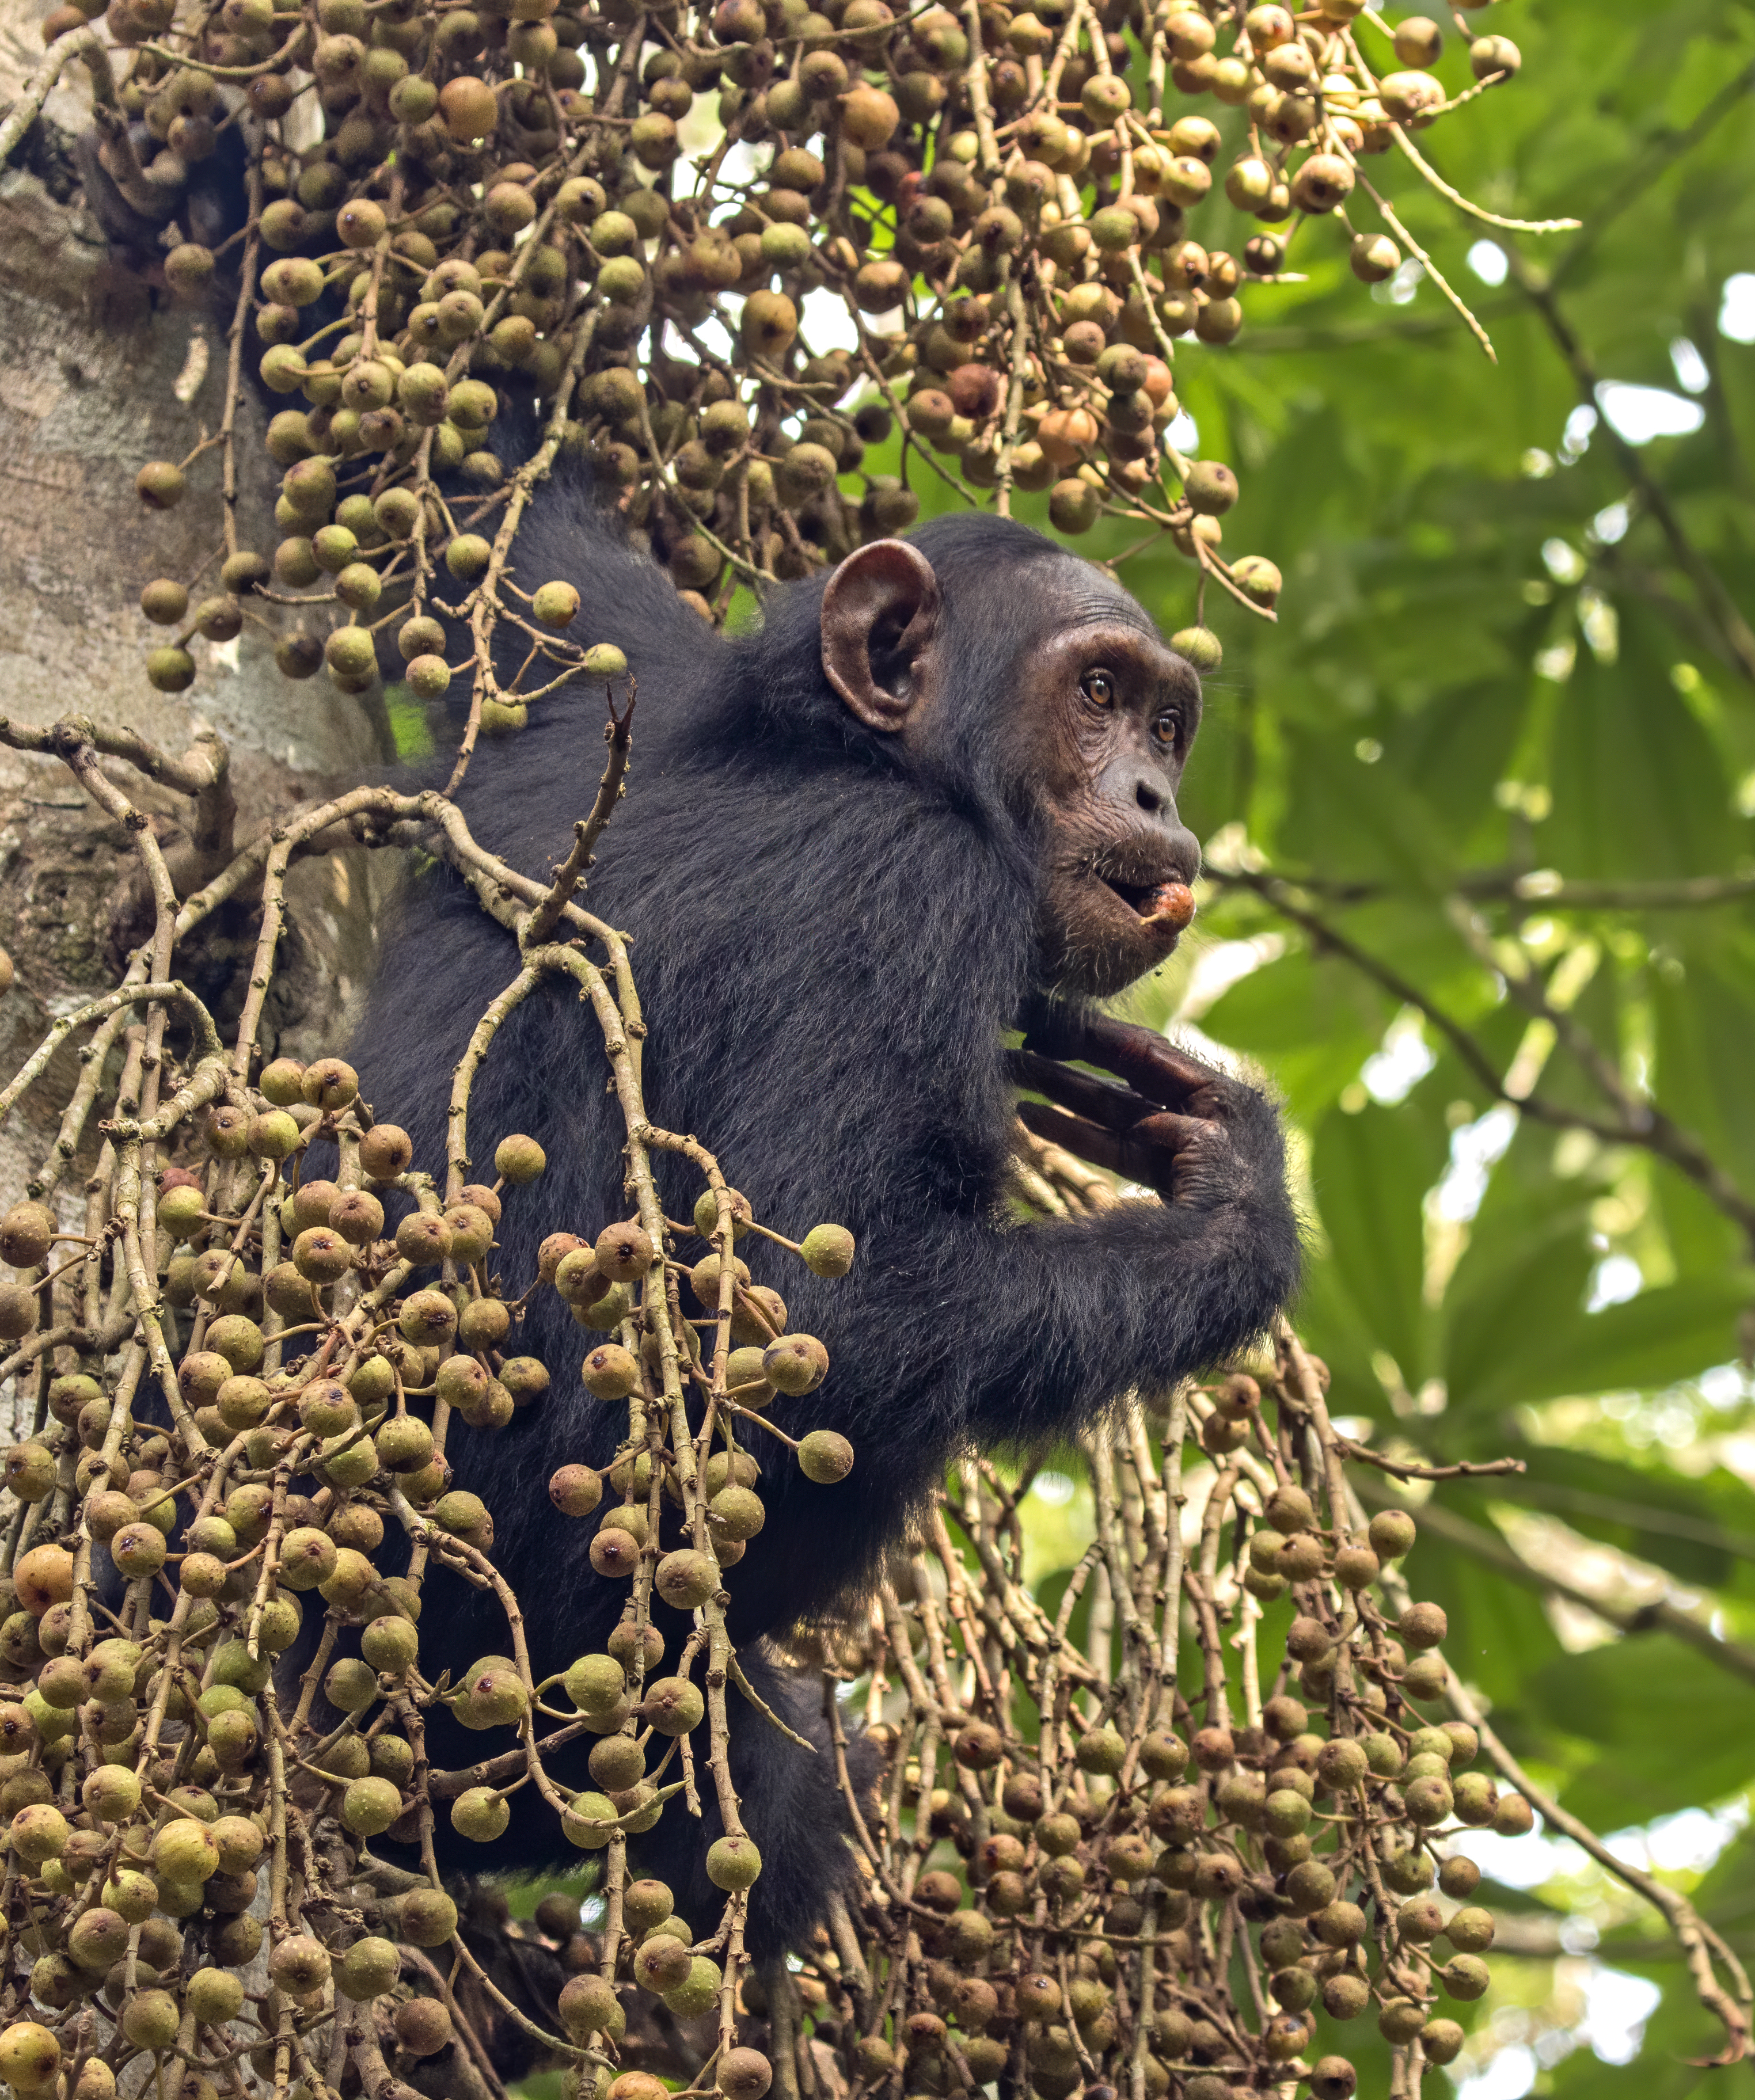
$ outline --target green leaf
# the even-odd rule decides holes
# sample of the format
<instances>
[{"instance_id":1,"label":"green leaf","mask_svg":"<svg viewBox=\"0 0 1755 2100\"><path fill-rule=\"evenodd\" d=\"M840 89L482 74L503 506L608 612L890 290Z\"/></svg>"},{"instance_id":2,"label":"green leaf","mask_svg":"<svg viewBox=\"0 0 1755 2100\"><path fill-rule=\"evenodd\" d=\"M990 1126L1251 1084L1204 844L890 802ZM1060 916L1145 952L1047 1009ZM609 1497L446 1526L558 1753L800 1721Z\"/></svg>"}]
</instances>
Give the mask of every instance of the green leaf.
<instances>
[{"instance_id":1,"label":"green leaf","mask_svg":"<svg viewBox=\"0 0 1755 2100\"><path fill-rule=\"evenodd\" d=\"M411 765L432 757L435 748L427 705L416 699L405 684L397 683L385 687L384 700L396 758L400 764Z\"/></svg>"},{"instance_id":2,"label":"green leaf","mask_svg":"<svg viewBox=\"0 0 1755 2100\"><path fill-rule=\"evenodd\" d=\"M1740 943L1709 951L1692 946L1684 960L1674 956L1655 973L1651 996L1657 1026L1659 1099L1681 1123L1705 1144L1715 1163L1736 1177L1746 1190L1755 1187L1755 1091L1748 1085L1748 1046L1755 1039L1755 956Z\"/></svg>"},{"instance_id":3,"label":"green leaf","mask_svg":"<svg viewBox=\"0 0 1755 2100\"><path fill-rule=\"evenodd\" d=\"M1748 1294L1731 1278L1682 1283L1650 1290L1594 1313L1582 1310L1581 1287L1590 1266L1589 1250L1563 1243L1553 1246L1519 1277L1509 1277L1492 1311L1479 1304L1458 1327L1475 1329L1472 1335L1453 1330L1452 1404L1479 1408L1661 1387L1697 1374L1736 1353L1738 1317ZM1498 1348L1482 1348L1488 1336L1474 1322L1492 1316L1500 1321Z\"/></svg>"},{"instance_id":4,"label":"green leaf","mask_svg":"<svg viewBox=\"0 0 1755 2100\"><path fill-rule=\"evenodd\" d=\"M1589 1754L1562 1791L1563 1806L1600 1831L1646 1822L1693 1804L1723 1800L1746 1786L1749 1767L1748 1729L1751 1691L1748 1683L1666 1634L1631 1636L1551 1664L1531 1687L1535 1707L1554 1727L1589 1745Z\"/></svg>"},{"instance_id":5,"label":"green leaf","mask_svg":"<svg viewBox=\"0 0 1755 2100\"><path fill-rule=\"evenodd\" d=\"M1410 1389L1422 1383L1431 1369L1430 1322L1422 1297L1424 1268L1423 1198L1443 1171L1448 1148L1442 1125L1417 1105L1408 1103L1391 1109L1372 1104L1354 1115L1333 1110L1318 1126L1311 1162L1315 1193L1333 1265L1361 1326L1396 1361Z\"/></svg>"},{"instance_id":6,"label":"green leaf","mask_svg":"<svg viewBox=\"0 0 1755 2100\"><path fill-rule=\"evenodd\" d=\"M1691 1480L1650 1459L1640 1467L1592 1452L1523 1445L1518 1453L1527 1460L1526 1473L1483 1484L1483 1493L1492 1498L1548 1511L1580 1533L1616 1546L1696 1586L1721 1586L1734 1579L1740 1563L1755 1561L1755 1492L1722 1470L1702 1480ZM1461 1499L1454 1488L1448 1498Z\"/></svg>"},{"instance_id":7,"label":"green leaf","mask_svg":"<svg viewBox=\"0 0 1755 2100\"><path fill-rule=\"evenodd\" d=\"M1312 1123L1352 1081L1378 1045L1395 1008L1351 973L1296 948L1277 960L1258 968L1226 992L1203 1018L1201 1026L1213 1038L1266 1064L1293 1113L1300 1121Z\"/></svg>"},{"instance_id":8,"label":"green leaf","mask_svg":"<svg viewBox=\"0 0 1755 2100\"><path fill-rule=\"evenodd\" d=\"M1582 1236L1579 1205L1571 1192L1558 1191L1528 1219L1509 1220L1485 1211L1476 1219L1470 1245L1444 1301L1443 1371L1452 1414L1502 1410L1521 1400L1548 1396L1554 1390L1554 1336L1577 1320L1594 1260ZM1562 1390L1589 1389L1563 1381Z\"/></svg>"},{"instance_id":9,"label":"green leaf","mask_svg":"<svg viewBox=\"0 0 1755 2100\"><path fill-rule=\"evenodd\" d=\"M1730 787L1717 752L1673 682L1669 673L1679 654L1675 638L1633 598L1617 598L1620 650L1614 664L1599 664L1583 644L1556 720L1550 752L1553 812L1542 841L1554 865L1578 877L1652 879L1717 871L1729 863L1735 832L1730 809Z\"/></svg>"}]
</instances>

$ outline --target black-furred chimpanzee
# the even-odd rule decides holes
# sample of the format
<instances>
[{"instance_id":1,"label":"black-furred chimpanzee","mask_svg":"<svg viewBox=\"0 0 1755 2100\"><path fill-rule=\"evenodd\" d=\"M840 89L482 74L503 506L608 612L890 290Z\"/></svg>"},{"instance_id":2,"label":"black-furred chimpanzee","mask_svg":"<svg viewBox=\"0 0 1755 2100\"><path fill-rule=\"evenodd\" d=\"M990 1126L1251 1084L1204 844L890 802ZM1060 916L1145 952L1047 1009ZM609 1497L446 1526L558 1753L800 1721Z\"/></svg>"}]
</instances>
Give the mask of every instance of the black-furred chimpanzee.
<instances>
[{"instance_id":1,"label":"black-furred chimpanzee","mask_svg":"<svg viewBox=\"0 0 1755 2100\"><path fill-rule=\"evenodd\" d=\"M828 577L778 593L758 633L728 640L710 631L580 492L549 490L518 544L526 585L567 576L583 594L573 638L621 644L639 682L630 788L599 847L590 908L628 933L648 1026L643 1084L655 1122L701 1136L763 1221L794 1235L831 1220L857 1237L852 1273L830 1282L754 1236L738 1250L833 1357L827 1383L771 1410L788 1432L839 1429L858 1454L851 1478L826 1488L763 1454L764 1533L727 1576L732 1630L754 1686L800 1732L821 1736L816 1700L761 1643L855 1593L960 1447L1063 1439L1134 1386L1156 1390L1231 1356L1258 1335L1295 1285L1298 1250L1276 1113L1263 1096L1092 1008L1166 959L1185 915L1153 909L1161 885L1192 881L1199 857L1175 798L1201 708L1197 678L1113 578L1015 523L966 515L853 553ZM545 1485L560 1463L608 1462L626 1416L582 1392L576 1368L590 1340L549 1290L537 1293L516 1348L545 1357L555 1379L546 1399L492 1436L453 1427L459 1474L497 1512L496 1560L521 1601L539 1674L603 1647L625 1608L626 1585L595 1574L586 1553L593 1524L557 1514ZM558 1229L590 1236L631 1211L599 1027L560 979L504 1025L474 1088L471 1127L479 1157L515 1130L537 1136L550 1162L541 1183L506 1205L496 1265L515 1289L536 1273L538 1241ZM420 1164L442 1158L447 1077L482 1008L517 973L514 946L456 880L440 875L413 899L382 971L354 1054L374 1110L409 1128ZM769 1957L810 1930L849 1864L831 1757L807 1754L749 1710L734 1729L733 1772L765 1868L752 1894L751 1949ZM462 799L476 836L526 873L543 876L566 849L600 771L599 697L575 686L537 705L523 734L478 756ZM1067 1105L1133 1104L1107 1138L1116 1164L1167 1194L1082 1220L1007 1229L1001 1208L1019 1082L1053 1092L1053 1070L1030 1052L1107 1065L1137 1094L1064 1074ZM450 1579L428 1599L426 1667L462 1667L505 1642L495 1604ZM705 1830L674 1804L636 1851L697 1923L718 1908L699 1862L717 1826ZM533 1867L567 1850L552 1818L524 1813L492 1851L463 1845L456 1867ZM434 1755L467 1763L480 1747L437 1719ZM676 1173L667 1209L687 1216L701 1184ZM559 1760L559 1776L583 1785L585 1742ZM1025 1054L1006 1052L1003 1031L1029 1026Z\"/></svg>"}]
</instances>

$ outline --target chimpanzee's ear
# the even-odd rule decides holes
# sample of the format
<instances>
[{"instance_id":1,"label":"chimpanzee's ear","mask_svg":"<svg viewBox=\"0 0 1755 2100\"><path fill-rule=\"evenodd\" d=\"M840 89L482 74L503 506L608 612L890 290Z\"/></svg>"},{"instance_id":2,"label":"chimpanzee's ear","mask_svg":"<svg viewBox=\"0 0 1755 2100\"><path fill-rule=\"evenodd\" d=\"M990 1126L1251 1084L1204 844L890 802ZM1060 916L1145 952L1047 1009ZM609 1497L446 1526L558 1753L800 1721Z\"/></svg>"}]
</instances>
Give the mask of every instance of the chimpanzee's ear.
<instances>
[{"instance_id":1,"label":"chimpanzee's ear","mask_svg":"<svg viewBox=\"0 0 1755 2100\"><path fill-rule=\"evenodd\" d=\"M851 553L835 569L826 587L821 609L822 661L831 684L859 720L872 729L895 732L904 727L922 698L927 658L938 632L941 599L931 563L913 546L898 540L884 538Z\"/></svg>"}]
</instances>

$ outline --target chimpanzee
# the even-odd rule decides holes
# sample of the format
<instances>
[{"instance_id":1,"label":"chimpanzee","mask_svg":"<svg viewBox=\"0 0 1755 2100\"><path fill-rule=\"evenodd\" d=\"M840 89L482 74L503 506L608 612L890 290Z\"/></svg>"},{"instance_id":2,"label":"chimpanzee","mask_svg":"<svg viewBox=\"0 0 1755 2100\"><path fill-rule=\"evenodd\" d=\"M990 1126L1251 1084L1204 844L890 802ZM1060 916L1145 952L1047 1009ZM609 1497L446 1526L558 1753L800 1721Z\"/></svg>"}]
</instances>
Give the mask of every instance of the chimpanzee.
<instances>
[{"instance_id":1,"label":"chimpanzee","mask_svg":"<svg viewBox=\"0 0 1755 2100\"><path fill-rule=\"evenodd\" d=\"M1158 1390L1240 1349L1293 1290L1299 1256L1276 1112L1262 1096L1093 1007L1166 960L1187 912L1159 907L1163 886L1192 881L1199 854L1175 799L1201 710L1198 680L1113 578L1016 523L972 514L853 552L828 576L777 593L758 633L728 640L710 629L581 492L547 491L518 546L525 587L564 576L583 593L573 638L621 644L639 682L629 791L600 843L590 908L627 933L647 1022L643 1083L654 1120L707 1143L762 1220L794 1236L830 1220L857 1237L852 1273L830 1282L753 1235L738 1250L832 1353L826 1383L770 1411L789 1432L838 1428L856 1448L853 1475L829 1488L763 1455L766 1529L727 1577L732 1630L756 1689L802 1733L821 1737L816 1698L761 1642L856 1595L958 1449L1064 1439L1134 1387ZM591 1524L558 1515L544 1485L561 1462L607 1462L626 1418L581 1392L575 1368L591 1339L542 1290L516 1344L550 1364L551 1392L495 1435L456 1430L458 1473L497 1512L496 1560L521 1600L539 1672L604 1646L626 1595L587 1561ZM546 1176L506 1202L497 1265L515 1288L535 1273L539 1239L562 1228L590 1236L631 1211L599 1028L563 980L504 1025L475 1087L470 1130L479 1154L517 1130L546 1147ZM353 1052L375 1111L410 1128L418 1162L441 1160L448 1076L484 1006L517 972L513 944L458 881L440 875L407 907ZM752 1894L751 1949L770 1957L811 1929L849 1864L830 1755L806 1754L749 1709L734 1727L734 1777L765 1868ZM601 693L570 687L535 705L525 730L477 756L462 800L476 836L527 873L546 874L591 800L600 768ZM1007 1227L1003 1197L1020 1083L1072 1108L1074 1140L1167 1194L1080 1220ZM698 1863L710 1837L674 1804L636 1852L696 1922L719 1907ZM428 1670L505 1645L495 1606L451 1582L444 1645ZM462 1846L457 1867L546 1865L566 1849L551 1817L523 1816L491 1852ZM701 1184L665 1167L669 1215L687 1216ZM434 1754L471 1762L480 1739L440 1734ZM1121 1074L1125 1089L1049 1061L1069 1057Z\"/></svg>"}]
</instances>

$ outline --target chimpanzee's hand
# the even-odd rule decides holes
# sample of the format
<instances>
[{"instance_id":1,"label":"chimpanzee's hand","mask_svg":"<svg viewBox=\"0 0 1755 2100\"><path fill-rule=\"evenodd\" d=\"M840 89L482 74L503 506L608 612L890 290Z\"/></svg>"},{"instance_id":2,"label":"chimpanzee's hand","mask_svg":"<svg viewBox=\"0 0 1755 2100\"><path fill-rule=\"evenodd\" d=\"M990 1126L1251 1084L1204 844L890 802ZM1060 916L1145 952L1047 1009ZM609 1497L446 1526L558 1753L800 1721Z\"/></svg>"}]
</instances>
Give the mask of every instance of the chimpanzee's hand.
<instances>
[{"instance_id":1,"label":"chimpanzee's hand","mask_svg":"<svg viewBox=\"0 0 1755 2100\"><path fill-rule=\"evenodd\" d=\"M1205 1209L1239 1198L1250 1189L1259 1127L1272 1114L1258 1092L1193 1058L1149 1029L1061 1009L1032 1016L1023 1051L1012 1054L1012 1072L1018 1083L1059 1103L1058 1110L1023 1102L1019 1112L1028 1127L1090 1161L1153 1189L1177 1205ZM1107 1069L1127 1083L1119 1088L1068 1068L1067 1059Z\"/></svg>"}]
</instances>

